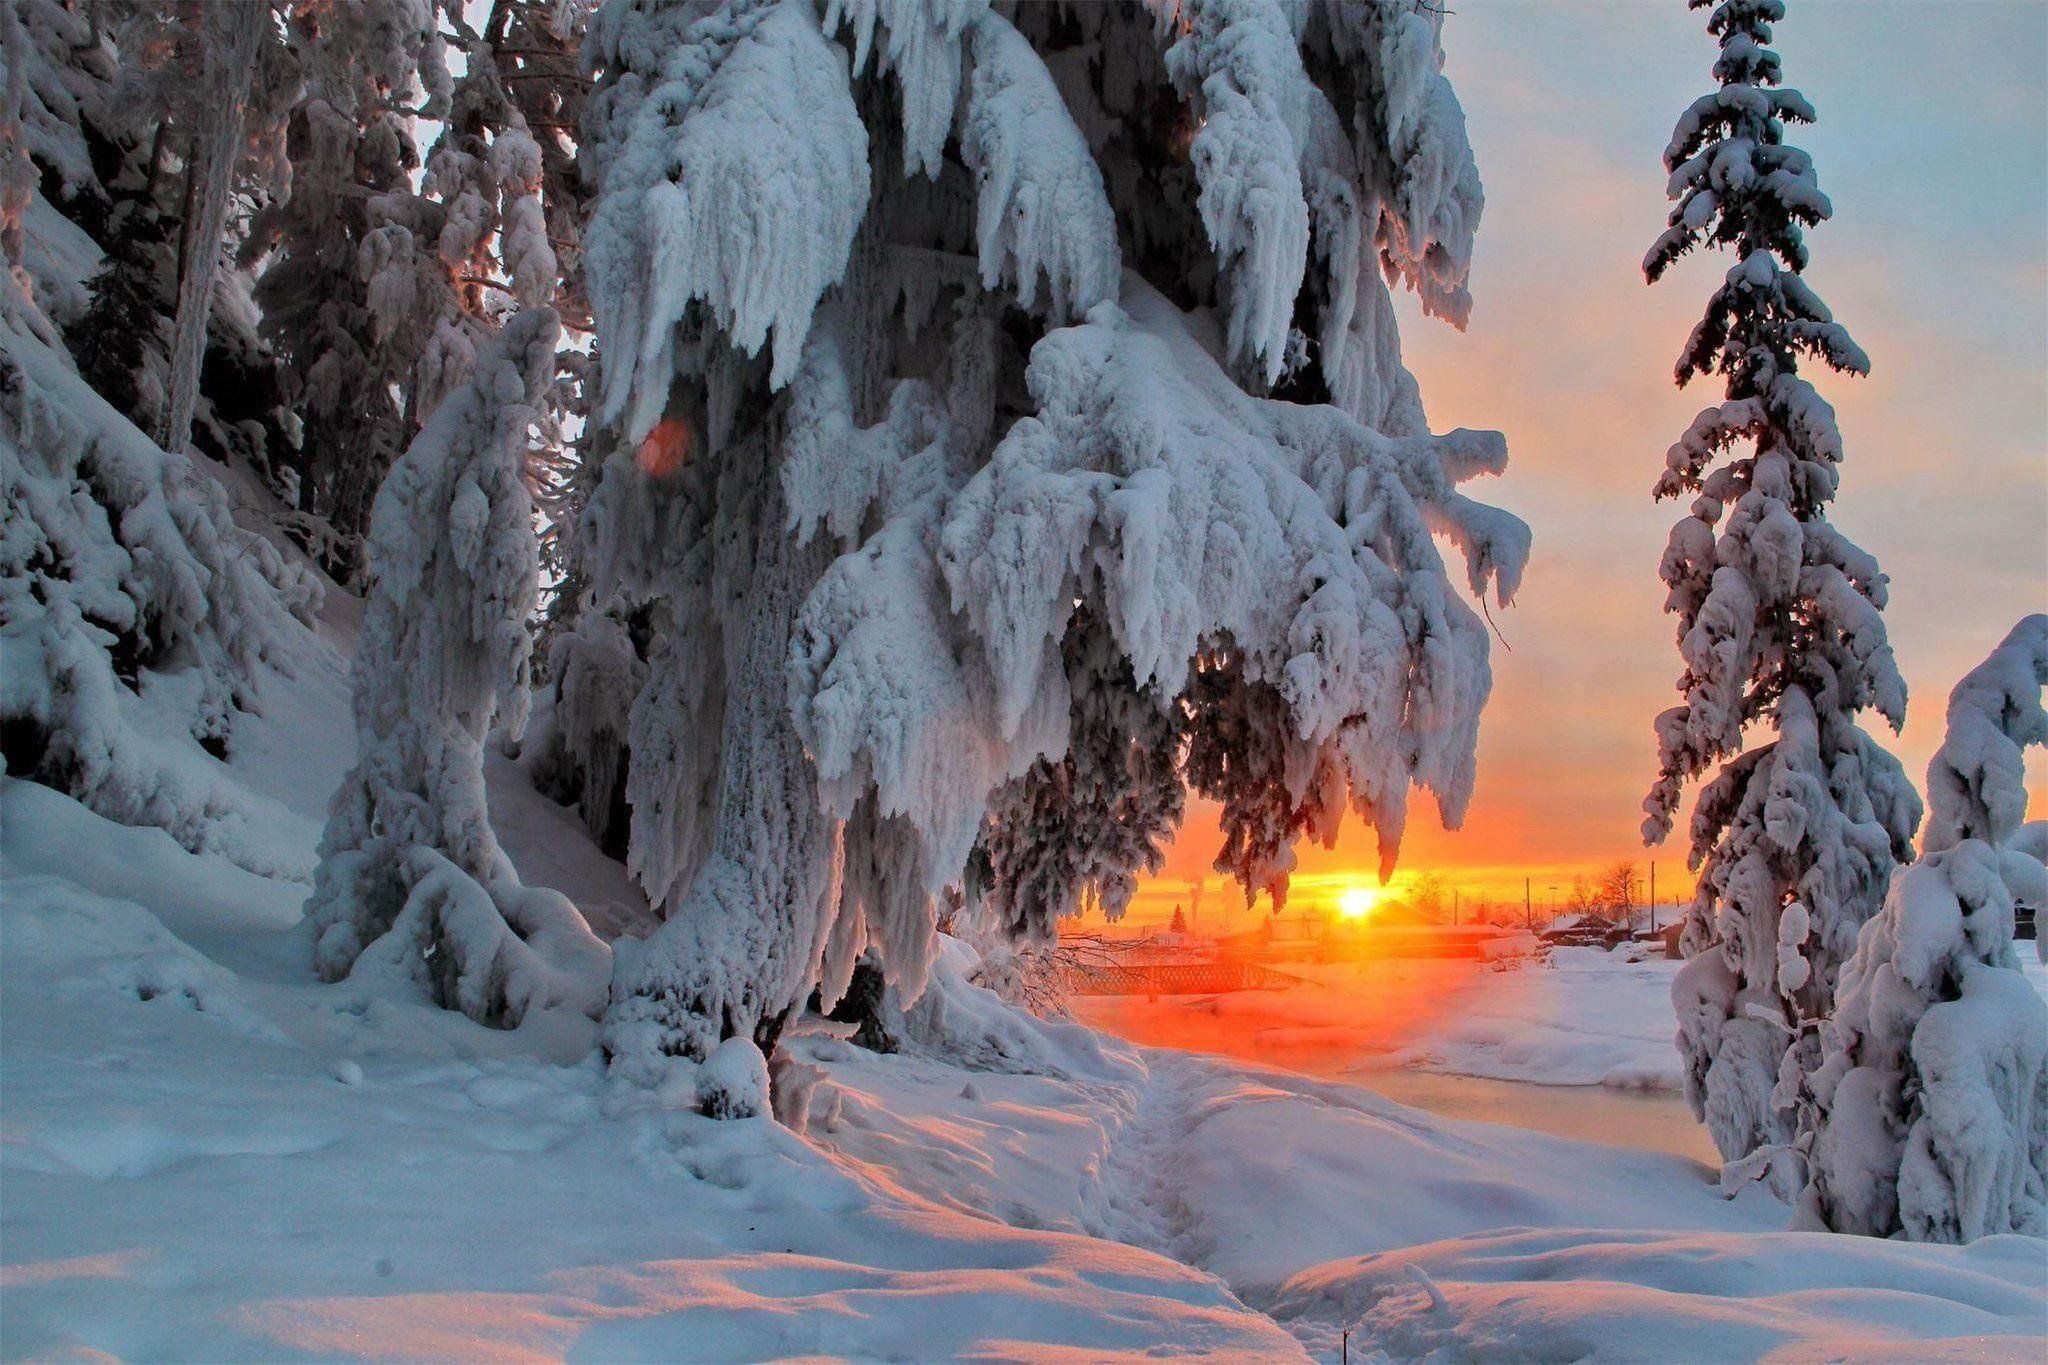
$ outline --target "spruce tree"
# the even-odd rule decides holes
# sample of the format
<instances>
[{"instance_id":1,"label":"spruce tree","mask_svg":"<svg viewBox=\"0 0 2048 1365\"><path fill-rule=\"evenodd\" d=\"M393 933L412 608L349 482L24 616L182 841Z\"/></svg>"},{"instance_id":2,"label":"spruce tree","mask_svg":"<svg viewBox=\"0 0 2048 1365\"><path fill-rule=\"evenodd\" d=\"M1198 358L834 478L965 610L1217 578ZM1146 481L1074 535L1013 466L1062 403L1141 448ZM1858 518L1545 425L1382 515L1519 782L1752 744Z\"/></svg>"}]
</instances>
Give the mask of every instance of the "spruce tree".
<instances>
[{"instance_id":1,"label":"spruce tree","mask_svg":"<svg viewBox=\"0 0 2048 1365\"><path fill-rule=\"evenodd\" d=\"M1652 283L1694 248L1726 247L1735 258L1677 360L1677 383L1720 375L1724 401L1702 412L1668 454L1655 496L1690 499L1659 565L1678 624L1683 702L1657 718L1660 774L1646 801L1645 841L1661 842L1674 823L1685 784L1720 765L1693 805L1688 859L1700 876L1681 941L1690 960L1673 985L1688 1098L1730 1163L1755 1155L1782 1194L1794 1187L1796 1163L1779 1159L1796 1134L1808 1075L1818 1063L1818 1025L1831 1012L1836 975L1899 862L1908 859L1921 805L1895 759L1858 726L1859 713L1873 709L1896 730L1905 720L1905 692L1880 617L1888 589L1876 561L1827 522L1844 452L1833 410L1798 372L1802 360L1854 375L1868 373L1869 360L1801 277L1809 259L1803 232L1831 216L1807 153L1783 141L1786 125L1812 122L1815 112L1799 93L1781 86L1780 58L1769 46L1783 0L1690 0L1719 41L1718 90L1699 99L1681 116L1664 156L1674 208L1643 266ZM1775 732L1774 740L1746 748L1753 726Z\"/></svg>"},{"instance_id":2,"label":"spruce tree","mask_svg":"<svg viewBox=\"0 0 2048 1365\"><path fill-rule=\"evenodd\" d=\"M169 235L162 215L148 198L140 196L118 204L111 217L111 232L102 269L92 280L87 311L65 331L65 339L82 377L105 399L137 426L150 431L157 427L164 394L150 372L148 357L168 353L168 292L164 276Z\"/></svg>"},{"instance_id":3,"label":"spruce tree","mask_svg":"<svg viewBox=\"0 0 2048 1365\"><path fill-rule=\"evenodd\" d=\"M586 50L597 66L580 151L596 191L584 258L604 368L594 416L614 444L585 516L590 607L620 624L644 666L626 725L627 762L591 761L585 772L625 770L629 865L669 922L618 973L604 1037L616 1067L644 1079L735 1034L767 1043L816 985L828 1008L869 961L905 1003L919 995L937 948L938 905L980 893L1030 942L1078 903L1120 907L1192 785L1224 802L1231 829L1221 862L1248 886L1284 897L1296 838L1331 838L1347 810L1372 824L1391 869L1414 788L1429 790L1452 825L1470 796L1478 718L1490 685L1487 629L1452 587L1435 536L1462 550L1470 589L1511 596L1527 549L1526 527L1457 490L1506 459L1495 433L1431 435L1398 349L1389 281L1416 288L1429 310L1459 321L1482 196L1455 97L1441 74L1437 16L1403 5L1294 7L1258 0L1183 5L1163 18L1132 6L749 2L683 8L620 0L594 14ZM559 713L561 734L615 744L616 722ZM615 648L609 685L579 690L614 707L633 672Z\"/></svg>"}]
</instances>

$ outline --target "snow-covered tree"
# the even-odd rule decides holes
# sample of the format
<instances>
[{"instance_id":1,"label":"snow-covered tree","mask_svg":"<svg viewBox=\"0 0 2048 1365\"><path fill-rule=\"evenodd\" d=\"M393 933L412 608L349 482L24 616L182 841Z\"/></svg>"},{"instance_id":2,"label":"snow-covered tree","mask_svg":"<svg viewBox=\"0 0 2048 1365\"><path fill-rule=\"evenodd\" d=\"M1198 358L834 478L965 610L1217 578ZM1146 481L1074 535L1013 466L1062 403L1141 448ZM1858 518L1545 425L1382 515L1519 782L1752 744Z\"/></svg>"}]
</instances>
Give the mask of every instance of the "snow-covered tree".
<instances>
[{"instance_id":1,"label":"snow-covered tree","mask_svg":"<svg viewBox=\"0 0 2048 1365\"><path fill-rule=\"evenodd\" d=\"M413 177L420 167L416 116L444 114L452 91L435 8L428 0L352 0L293 7L288 30L300 86L285 127L289 188L260 209L241 253L254 271L264 336L288 363L293 385L288 398L304 429L293 482L306 546L336 576L347 580L358 571L373 498L385 472L416 430L408 404L418 354L441 337L434 315L399 317L416 290L397 289L394 257L423 285L445 280L447 270L424 263L437 235L426 231L417 251L411 231L399 228L370 245L385 208L415 204ZM373 308L372 281L382 283L381 314ZM386 336L399 331L399 345L378 345L380 326Z\"/></svg>"},{"instance_id":2,"label":"snow-covered tree","mask_svg":"<svg viewBox=\"0 0 2048 1365\"><path fill-rule=\"evenodd\" d=\"M592 605L634 633L646 670L627 723L630 865L669 923L619 971L605 1037L616 1064L640 1075L738 1034L767 1043L816 983L829 1006L865 953L907 1001L920 992L936 945L934 899L984 866L1015 925L1041 927L1084 897L1117 905L1192 784L1225 804L1227 870L1281 898L1298 836L1330 838L1347 807L1374 824L1391 870L1416 785L1456 824L1470 795L1478 717L1490 685L1487 629L1450 583L1434 537L1462 550L1472 591L1512 595L1528 548L1526 527L1456 491L1505 461L1495 433L1430 434L1395 336L1389 280L1417 288L1429 310L1461 322L1480 188L1437 45L1440 16L1405 3L1334 5L1228 0L1137 5L741 1L685 7L616 0L593 16L583 156L597 190L584 259L605 369L597 416L617 440L586 515Z\"/></svg>"},{"instance_id":3,"label":"snow-covered tree","mask_svg":"<svg viewBox=\"0 0 2048 1365\"><path fill-rule=\"evenodd\" d=\"M228 18L260 19L265 6L201 7L137 1L80 6L55 0L21 0L7 9L25 56L22 134L6 141L29 170L23 188L76 228L72 234L45 228L22 267L33 295L95 389L146 431L161 432L169 415L181 266L218 266L219 246L239 237L238 219L230 213L207 251L194 247L204 227L185 203L187 187L197 190L192 147L224 100L208 93L208 63L220 68L219 28ZM191 440L203 453L255 474L275 488L292 444L290 416L282 409L281 370L259 340L244 277L219 269L205 292L204 346L192 350ZM241 135L224 165L236 196L263 197L282 164L278 146L291 72L273 30L262 29L240 103ZM93 246L104 257L95 267L83 253Z\"/></svg>"},{"instance_id":4,"label":"snow-covered tree","mask_svg":"<svg viewBox=\"0 0 2048 1365\"><path fill-rule=\"evenodd\" d=\"M308 542L338 576L355 573L373 494L391 460L467 373L500 318L514 309L580 298L554 247L557 232L572 234L576 200L545 202L570 183L562 118L577 102L555 67L527 70L533 43L560 61L569 36L539 23L541 8L566 17L574 7L529 0L500 0L488 10L485 34L470 28L468 8L451 0L351 0L295 6L289 31L304 83L289 124L290 188L259 215L244 257L260 269L258 296L271 342L291 357L299 382L294 401L306 423L298 506L326 532ZM500 58L487 35L524 46ZM527 124L528 109L552 125L536 134ZM440 131L423 155L420 141L430 121Z\"/></svg>"},{"instance_id":5,"label":"snow-covered tree","mask_svg":"<svg viewBox=\"0 0 2048 1365\"><path fill-rule=\"evenodd\" d=\"M1920 859L1894 876L1881 913L1862 928L1854 955L1842 970L1835 1012L1823 1026L1824 1062L1811 1081L1814 1135L1805 1203L1817 1220L1839 1231L1956 1243L2002 1232L2048 1233L2048 1008L2020 971L2013 940L2015 903L2042 904L2048 869L2012 844L2025 814L2024 748L2047 743L2048 615L2024 619L1950 694L1947 735L1928 771L1929 818Z\"/></svg>"},{"instance_id":6,"label":"snow-covered tree","mask_svg":"<svg viewBox=\"0 0 2048 1365\"><path fill-rule=\"evenodd\" d=\"M1806 153L1784 142L1785 125L1814 119L1807 100L1780 85L1780 61L1769 45L1783 0L1690 0L1719 40L1718 90L1697 100L1679 120L1665 156L1674 208L1643 266L1652 283L1694 247L1728 246L1736 257L1678 359L1677 382L1717 372L1725 381L1725 401L1703 412L1669 452L1656 496L1691 499L1659 566L1678 625L1683 702L1657 718L1660 774L1646 801L1645 841L1660 842L1671 829L1685 784L1720 764L1692 809L1689 860L1700 876L1682 940L1690 960L1673 985L1689 1100L1729 1162L1791 1141L1805 1076L1819 1063L1816 1023L1831 1011L1836 973L1881 900L1893 866L1909 857L1921 806L1895 759L1857 725L1858 713L1873 708L1896 729L1904 721L1905 695L1881 618L1887 583L1875 560L1826 521L1844 453L1833 410L1796 371L1802 358L1860 375L1869 361L1800 276L1809 259L1802 232L1832 214ZM1752 726L1775 730L1775 740L1746 749ZM1781 1163L1773 1183L1789 1193L1790 1166Z\"/></svg>"},{"instance_id":7,"label":"snow-covered tree","mask_svg":"<svg viewBox=\"0 0 2048 1365\"><path fill-rule=\"evenodd\" d=\"M387 476L376 500L369 543L370 592L353 668L358 760L333 798L308 911L316 969L328 980L368 974L412 982L438 1002L484 1022L515 1025L532 1009L562 1006L595 1013L604 1000L607 952L568 901L552 889L523 887L490 829L484 787L484 741L495 719L517 732L524 723L536 561L531 502L520 475L528 429L553 373L558 326L551 311L537 308L511 318Z\"/></svg>"},{"instance_id":8,"label":"snow-covered tree","mask_svg":"<svg viewBox=\"0 0 2048 1365\"><path fill-rule=\"evenodd\" d=\"M308 618L319 597L316 584L265 540L233 523L224 491L179 452L164 452L86 386L64 355L10 320L0 321L0 747L8 772L62 789L111 820L162 827L187 848L220 854L266 874L304 875L253 833L237 789L205 754L173 740L179 728L215 757L231 752L235 717L254 708L262 670L291 667L292 613Z\"/></svg>"}]
</instances>

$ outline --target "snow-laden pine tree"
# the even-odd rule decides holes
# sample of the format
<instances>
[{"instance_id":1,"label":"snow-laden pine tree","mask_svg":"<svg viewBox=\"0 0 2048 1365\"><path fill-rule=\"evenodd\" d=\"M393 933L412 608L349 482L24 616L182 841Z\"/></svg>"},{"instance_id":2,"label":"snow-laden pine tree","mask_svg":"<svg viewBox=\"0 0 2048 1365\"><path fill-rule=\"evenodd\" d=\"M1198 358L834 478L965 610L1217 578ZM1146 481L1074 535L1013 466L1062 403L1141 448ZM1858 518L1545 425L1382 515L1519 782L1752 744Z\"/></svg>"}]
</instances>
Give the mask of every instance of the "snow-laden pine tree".
<instances>
[{"instance_id":1,"label":"snow-laden pine tree","mask_svg":"<svg viewBox=\"0 0 2048 1365\"><path fill-rule=\"evenodd\" d=\"M518 732L525 719L536 557L531 501L521 477L528 432L553 374L559 325L544 307L511 317L391 471L378 492L368 545L370 589L353 668L358 757L332 801L308 914L316 968L326 980L369 974L413 983L439 1003L487 1023L516 1024L533 1009L563 1006L595 1014L604 1001L607 952L569 902L554 890L523 886L490 829L484 787L484 740L495 720Z\"/></svg>"},{"instance_id":2,"label":"snow-laden pine tree","mask_svg":"<svg viewBox=\"0 0 2048 1365\"><path fill-rule=\"evenodd\" d=\"M1018 926L1042 926L1085 895L1113 906L1173 821L1184 783L1221 801L1228 835L1221 866L1281 898L1298 836L1330 837L1347 807L1374 825L1391 869L1416 785L1456 824L1470 795L1477 724L1490 684L1487 629L1450 583L1434 537L1460 548L1473 592L1513 593L1527 552L1527 528L1457 490L1505 461L1498 434L1429 434L1414 383L1401 364L1388 281L1407 282L1431 312L1461 322L1481 195L1457 102L1441 73L1436 15L1412 5L1170 0L1144 5L615 0L593 17L583 157L598 190L584 258L605 368L598 418L617 438L586 517L593 609L614 620L646 670L624 722L630 865L669 922L619 969L604 1039L618 1066L640 1075L738 1034L768 1041L816 984L830 1004L864 954L913 999L936 949L934 898L985 867ZM564 735L619 734L620 716L596 725L564 705ZM613 679L582 694L615 707L630 671L620 646Z\"/></svg>"},{"instance_id":3,"label":"snow-laden pine tree","mask_svg":"<svg viewBox=\"0 0 2048 1365\"><path fill-rule=\"evenodd\" d=\"M1780 85L1780 61L1769 45L1782 0L1690 0L1719 40L1718 90L1697 100L1679 120L1665 155L1674 209L1643 266L1652 283L1694 247L1728 247L1736 257L1677 361L1677 382L1719 373L1725 401L1702 412L1668 454L1656 497L1691 499L1659 566L1678 625L1683 702L1657 718L1660 774L1646 801L1645 841L1660 842L1672 827L1685 783L1721 766L1700 792L1691 815L1689 861L1700 873L1682 942L1690 960L1673 985L1688 1099L1729 1162L1791 1142L1805 1078L1818 1063L1817 1025L1831 1010L1836 973L1883 896L1893 866L1908 858L1921 804L1895 759L1858 726L1859 712L1873 708L1896 729L1904 721L1905 695L1881 618L1887 583L1876 562L1828 522L1844 449L1832 409L1797 372L1802 358L1860 375L1868 359L1799 275L1809 261L1802 231L1831 216L1808 154L1784 142L1785 125L1814 119L1807 100ZM1789 1193L1790 1163L1778 1163L1773 1184ZM1753 726L1774 731L1775 739L1746 748Z\"/></svg>"},{"instance_id":4,"label":"snow-laden pine tree","mask_svg":"<svg viewBox=\"0 0 2048 1365\"><path fill-rule=\"evenodd\" d=\"M129 419L152 433L165 427L173 384L174 317L182 263L218 266L218 252L194 248L203 230L185 207L194 140L221 99L208 95L207 64L220 65L216 30L223 17L263 16L264 7L199 7L141 3L69 7L60 0L19 0L6 11L23 49L23 130L5 137L17 166L26 161L23 208L40 192L47 216L25 268L32 286L88 382ZM258 475L274 487L292 446L277 365L259 341L243 278L220 270L206 296L203 348L189 335L187 361L201 361L192 393L191 439L203 453ZM243 93L240 141L224 161L236 193L262 197L281 167L281 120L290 74L281 45L265 34ZM217 246L236 237L232 222L212 239ZM95 269L80 254L94 247L103 256Z\"/></svg>"},{"instance_id":5,"label":"snow-laden pine tree","mask_svg":"<svg viewBox=\"0 0 2048 1365\"><path fill-rule=\"evenodd\" d=\"M2025 815L2024 749L2048 743L2042 688L2048 685L2048 615L2022 620L1990 656L1962 679L1949 698L1947 734L1928 771L1929 818L1920 859L1894 875L1881 913L1862 928L1855 952L1842 970L1834 1013L1823 1027L1824 1062L1811 1081L1814 1137L1805 1203L1817 1220L1838 1231L1953 1243L2007 1231L2040 1236L2048 1230L2048 1007L2021 973L2013 939L2015 903L2043 904L2048 868L2011 845Z\"/></svg>"},{"instance_id":6,"label":"snow-laden pine tree","mask_svg":"<svg viewBox=\"0 0 2048 1365\"><path fill-rule=\"evenodd\" d=\"M526 69L523 51L497 56L490 38L469 26L470 8L450 0L352 0L345 4L298 4L291 11L292 50L302 76L302 92L289 123L290 188L259 215L244 258L260 268L258 296L270 340L291 359L299 382L294 400L306 422L297 502L320 536L308 542L339 577L355 573L372 497L392 459L466 374L499 318L513 309L554 303L564 281L553 238L574 215L574 203L544 203L543 181L560 191L570 157L562 117L576 102L559 93L559 71ZM502 42L566 42L534 24L541 0L500 0L486 11L487 32ZM422 156L427 120L440 130ZM535 132L527 111L553 125Z\"/></svg>"},{"instance_id":7,"label":"snow-laden pine tree","mask_svg":"<svg viewBox=\"0 0 2048 1365\"><path fill-rule=\"evenodd\" d=\"M298 95L286 122L287 187L257 213L241 255L254 272L265 338L287 361L293 384L288 398L303 427L294 489L304 543L331 574L346 581L358 572L373 499L385 472L417 429L410 400L420 353L448 341L433 310L405 306L449 273L430 259L439 229L417 221L434 214L414 188L420 165L418 119L447 115L452 82L434 0L350 0L346 3L294 5L289 15L289 41L298 76ZM372 240L394 211L421 231L401 225ZM452 375L443 390L461 382L460 364Z\"/></svg>"},{"instance_id":8,"label":"snow-laden pine tree","mask_svg":"<svg viewBox=\"0 0 2048 1365\"><path fill-rule=\"evenodd\" d=\"M86 386L65 354L23 324L15 308L0 308L0 749L8 773L62 789L108 819L163 828L188 849L219 854L267 875L304 876L296 860L279 862L273 846L252 829L239 789L211 759L231 752L236 715L254 709L262 672L291 666L295 614L309 620L319 587L265 539L234 524L224 491L182 452L164 452ZM181 729L207 753L176 740ZM0 289L19 290L11 271Z\"/></svg>"}]
</instances>

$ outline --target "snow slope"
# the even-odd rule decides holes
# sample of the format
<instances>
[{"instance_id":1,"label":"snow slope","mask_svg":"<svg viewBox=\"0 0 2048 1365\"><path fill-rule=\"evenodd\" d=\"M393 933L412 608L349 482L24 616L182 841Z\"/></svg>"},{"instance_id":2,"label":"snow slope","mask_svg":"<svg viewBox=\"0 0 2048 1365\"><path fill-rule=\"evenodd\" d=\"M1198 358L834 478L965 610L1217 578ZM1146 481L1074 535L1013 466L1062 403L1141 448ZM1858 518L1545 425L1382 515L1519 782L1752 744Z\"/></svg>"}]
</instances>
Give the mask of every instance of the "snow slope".
<instances>
[{"instance_id":1,"label":"snow slope","mask_svg":"<svg viewBox=\"0 0 2048 1365\"><path fill-rule=\"evenodd\" d=\"M556 1010L505 1032L351 983L316 984L298 911L307 888L184 851L162 833L113 825L53 791L0 777L0 1355L162 1359L436 1358L1083 1357L1156 1354L1333 1357L1352 1323L1357 1352L1720 1357L1845 1339L1857 1351L1973 1335L1992 1358L2036 1352L2048 1334L2048 1247L2023 1239L1943 1249L1783 1234L1784 1209L1756 1193L1724 1202L1688 1162L1428 1116L1353 1085L1123 1043L1078 1025L1041 1025L964 982L956 946L935 973L942 1020L892 1057L855 1049L815 1020L789 1039L782 1125L761 1119L715 1122L690 1112L687 1063L659 1093L621 1088L593 1060L590 1022ZM340 648L328 642L245 728L231 772L277 812L261 833L304 857L346 753ZM570 821L498 762L490 794L521 874L637 926L646 907ZM1409 1275L1420 1263L1446 1307Z\"/></svg>"},{"instance_id":2,"label":"snow slope","mask_svg":"<svg viewBox=\"0 0 2048 1365\"><path fill-rule=\"evenodd\" d=\"M1808 1233L1721 1234L1566 1229L1507 1229L1319 1266L1289 1282L1271 1311L1314 1351L1336 1349L1342 1324L1356 1324L1353 1336L1397 1358L1514 1359L1593 1361L1752 1360L1926 1360L2023 1361L2040 1359L2042 1247L2036 1238L1992 1237L1961 1249Z\"/></svg>"},{"instance_id":3,"label":"snow slope","mask_svg":"<svg viewBox=\"0 0 2048 1365\"><path fill-rule=\"evenodd\" d=\"M1104 1357L1172 1342L1181 1352L1289 1353L1293 1343L1210 1276L1127 1246L1065 1234L1015 1230L928 1203L827 1157L767 1119L716 1122L685 1111L678 1095L621 1095L588 1057L590 1025L555 1017L506 1033L407 1002L308 984L293 889L181 851L161 835L110 825L53 792L0 778L6 954L0 961L0 1011L5 1015L3 1354L11 1357L94 1351L129 1359L273 1359L305 1356L732 1359L825 1352L862 1357L928 1358L1062 1345Z\"/></svg>"}]
</instances>

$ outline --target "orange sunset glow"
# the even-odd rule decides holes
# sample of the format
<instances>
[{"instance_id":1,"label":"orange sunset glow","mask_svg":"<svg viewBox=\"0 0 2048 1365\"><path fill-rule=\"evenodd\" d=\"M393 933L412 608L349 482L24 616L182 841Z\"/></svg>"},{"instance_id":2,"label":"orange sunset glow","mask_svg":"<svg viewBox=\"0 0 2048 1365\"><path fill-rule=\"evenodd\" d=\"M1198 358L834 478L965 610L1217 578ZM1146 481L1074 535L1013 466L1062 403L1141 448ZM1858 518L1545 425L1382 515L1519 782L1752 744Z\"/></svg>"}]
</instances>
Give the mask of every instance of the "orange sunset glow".
<instances>
[{"instance_id":1,"label":"orange sunset glow","mask_svg":"<svg viewBox=\"0 0 2048 1365\"><path fill-rule=\"evenodd\" d=\"M1474 492L1529 522L1535 547L1515 605L1494 609L1493 691L1481 728L1477 787L1460 831L1445 831L1427 794L1413 797L1399 873L1441 872L1467 898L1521 903L1526 885L1539 918L1550 892L1623 857L1656 864L1660 902L1690 893L1682 829L1655 851L1640 846L1640 805L1656 766L1652 720L1675 701L1680 664L1655 568L1678 507L1650 499L1667 448L1718 390L1674 387L1669 368L1725 262L1690 257L1658 288L1646 287L1635 265L1663 225L1664 105L1697 82L1688 11L1682 5L1611 8L1496 4L1462 7L1446 68L1460 93L1488 192L1473 270L1474 315L1464 334L1422 314L1401 292L1401 343L1436 430L1486 427L1506 434L1509 469ZM1913 96L1914 7L1877 6L1856 29L1788 26L1781 45L1806 94L1824 109L1857 110L1888 128L1935 119L1925 142L1881 148L1849 117L1804 130L1838 217L1816 231L1811 279L1871 354L1872 375L1827 384L1846 439L1843 492L1830 514L1891 575L1887 630L1911 695L1904 734L1871 725L1917 785L1942 734L1946 695L2024 613L2043 609L2039 584L2048 569L2048 336L2038 322L2048 273L2037 217L2048 192L2048 154L2040 128L2018 145ZM1162 919L1206 876L1203 919L1244 899L1208 867L1221 842L1213 808L1195 800L1159 875L1143 883L1129 913L1137 924ZM1378 852L1370 831L1348 818L1333 849L1301 846L1293 897L1306 908L1329 909L1341 886L1372 881ZM1572 119L1556 120L1557 79L1594 23L1635 55L1571 97ZM1913 269L1910 244L1936 232L1956 243L1937 270ZM2031 818L2048 811L2048 776L2037 758L2028 767ZM1966 187L2010 199L1953 222Z\"/></svg>"}]
</instances>

